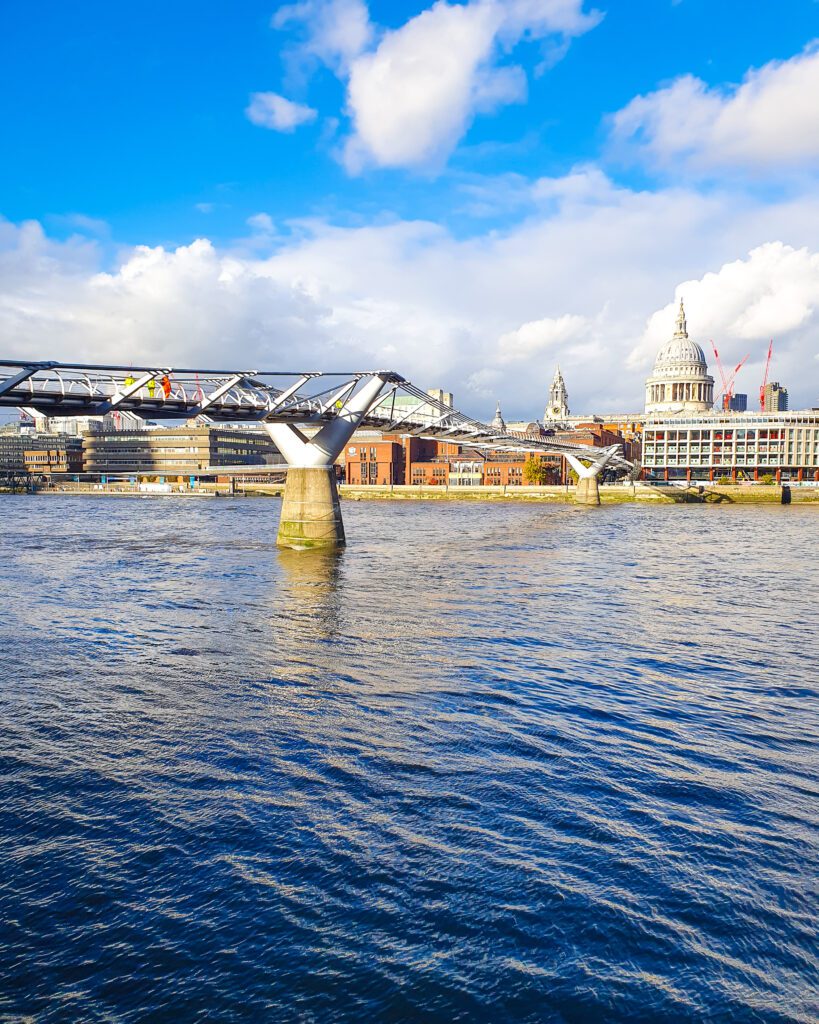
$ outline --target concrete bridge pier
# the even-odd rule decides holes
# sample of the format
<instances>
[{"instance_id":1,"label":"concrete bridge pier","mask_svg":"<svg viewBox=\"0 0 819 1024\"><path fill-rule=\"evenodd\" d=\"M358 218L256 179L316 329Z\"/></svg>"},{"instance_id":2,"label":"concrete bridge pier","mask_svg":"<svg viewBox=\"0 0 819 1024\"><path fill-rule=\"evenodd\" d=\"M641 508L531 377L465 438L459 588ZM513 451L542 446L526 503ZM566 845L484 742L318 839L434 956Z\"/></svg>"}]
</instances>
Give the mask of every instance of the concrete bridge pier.
<instances>
[{"instance_id":1,"label":"concrete bridge pier","mask_svg":"<svg viewBox=\"0 0 819 1024\"><path fill-rule=\"evenodd\" d=\"M335 416L323 425L313 438L309 438L292 423L264 423L266 430L288 463L288 469L277 541L277 546L299 550L340 548L346 543L334 466L336 460L363 418L377 400L389 380L389 374L367 376L357 390L350 394L333 396L328 403L334 408Z\"/></svg>"},{"instance_id":2,"label":"concrete bridge pier","mask_svg":"<svg viewBox=\"0 0 819 1024\"><path fill-rule=\"evenodd\" d=\"M599 506L601 504L599 492L599 476L603 469L616 453L616 448L602 450L594 458L590 457L587 461L592 464L586 465L575 456L570 454L565 455L566 459L578 475L578 479L575 494L575 502L579 504Z\"/></svg>"},{"instance_id":3,"label":"concrete bridge pier","mask_svg":"<svg viewBox=\"0 0 819 1024\"><path fill-rule=\"evenodd\" d=\"M575 502L579 504L594 505L601 505L597 475L579 477L575 494Z\"/></svg>"},{"instance_id":4,"label":"concrete bridge pier","mask_svg":"<svg viewBox=\"0 0 819 1024\"><path fill-rule=\"evenodd\" d=\"M324 467L292 467L288 471L282 506L277 542L278 546L296 549L320 548L329 549L343 546L346 541L334 469Z\"/></svg>"}]
</instances>

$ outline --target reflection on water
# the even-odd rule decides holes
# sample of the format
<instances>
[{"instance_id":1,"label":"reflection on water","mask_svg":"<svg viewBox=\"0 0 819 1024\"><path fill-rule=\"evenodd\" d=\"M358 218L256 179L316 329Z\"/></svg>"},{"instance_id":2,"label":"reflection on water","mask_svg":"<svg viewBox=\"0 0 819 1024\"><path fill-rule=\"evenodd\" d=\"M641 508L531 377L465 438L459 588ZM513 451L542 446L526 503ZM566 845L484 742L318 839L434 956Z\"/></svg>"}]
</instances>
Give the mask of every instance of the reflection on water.
<instances>
[{"instance_id":1,"label":"reflection on water","mask_svg":"<svg viewBox=\"0 0 819 1024\"><path fill-rule=\"evenodd\" d=\"M342 639L339 634L342 596L340 589L344 552L296 551L289 549L278 549L276 553L281 574L279 585L270 593L273 618L273 627L285 656L295 655L303 646L306 638L331 643Z\"/></svg>"},{"instance_id":2,"label":"reflection on water","mask_svg":"<svg viewBox=\"0 0 819 1024\"><path fill-rule=\"evenodd\" d=\"M550 508L449 503L344 505L351 546L343 554L279 551L274 546L278 502L0 497L0 720L3 726L0 903L4 932L0 1016L52 1021L230 1020L811 1021L818 1015L815 945L817 691L815 629L819 582L804 560L818 536L815 509L787 508Z\"/></svg>"}]
</instances>

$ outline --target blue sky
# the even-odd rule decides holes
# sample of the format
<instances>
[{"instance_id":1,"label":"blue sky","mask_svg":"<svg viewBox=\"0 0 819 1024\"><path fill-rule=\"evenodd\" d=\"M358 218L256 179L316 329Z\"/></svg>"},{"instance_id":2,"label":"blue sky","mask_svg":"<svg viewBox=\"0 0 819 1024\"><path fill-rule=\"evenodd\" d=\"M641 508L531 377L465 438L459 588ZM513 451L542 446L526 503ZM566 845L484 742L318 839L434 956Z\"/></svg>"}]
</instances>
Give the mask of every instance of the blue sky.
<instances>
[{"instance_id":1,"label":"blue sky","mask_svg":"<svg viewBox=\"0 0 819 1024\"><path fill-rule=\"evenodd\" d=\"M112 346L133 348L135 361L164 346L188 357L239 350L269 367L294 350L309 362L372 359L455 390L465 409L486 414L497 396L512 415L538 415L555 361L561 360L578 405L640 407L642 378L678 291L690 280L690 325L703 345L714 332L730 357L752 350L751 369L767 332L777 332L780 367L804 404L819 404L813 250L819 221L817 116L819 5L812 0L783 0L775 6L698 0L614 0L594 5L576 0L473 0L468 5L317 0L286 6L248 1L228 8L148 0L138 5L39 3L4 5L0 18L0 109L5 144L0 176L2 335L9 353L105 355ZM197 274L208 314L181 316L172 302L195 304ZM522 269L528 253L543 275ZM678 251L659 254L656 235Z\"/></svg>"}]
</instances>

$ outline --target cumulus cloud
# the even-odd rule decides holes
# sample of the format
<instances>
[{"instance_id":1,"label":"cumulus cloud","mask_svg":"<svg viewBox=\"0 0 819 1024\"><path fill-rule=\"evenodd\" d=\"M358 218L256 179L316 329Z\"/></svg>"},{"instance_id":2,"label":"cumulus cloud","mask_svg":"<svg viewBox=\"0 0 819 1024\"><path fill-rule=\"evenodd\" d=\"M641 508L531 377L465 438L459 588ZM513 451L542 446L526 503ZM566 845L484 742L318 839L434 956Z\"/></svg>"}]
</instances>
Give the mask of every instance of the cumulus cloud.
<instances>
[{"instance_id":1,"label":"cumulus cloud","mask_svg":"<svg viewBox=\"0 0 819 1024\"><path fill-rule=\"evenodd\" d=\"M501 21L497 6L488 4L451 5L439 2L394 32L387 33L375 52L361 56L352 64L347 97L356 132L347 152L347 166L354 166L365 155L381 166L409 166L428 163L447 154L460 138L478 101L487 110L494 100L500 103L522 98L520 74L496 71L488 62Z\"/></svg>"},{"instance_id":2,"label":"cumulus cloud","mask_svg":"<svg viewBox=\"0 0 819 1024\"><path fill-rule=\"evenodd\" d=\"M819 160L819 46L813 44L802 53L786 61L772 61L760 69L750 70L739 87L713 88L695 76L683 75L665 88L634 99L611 118L612 136L617 145L655 166L703 172L733 168L757 173L774 169L815 169Z\"/></svg>"},{"instance_id":3,"label":"cumulus cloud","mask_svg":"<svg viewBox=\"0 0 819 1024\"><path fill-rule=\"evenodd\" d=\"M317 116L317 111L303 104L298 103L272 92L253 93L250 102L245 112L250 121L259 126L282 132L292 132L300 125L314 121Z\"/></svg>"},{"instance_id":4,"label":"cumulus cloud","mask_svg":"<svg viewBox=\"0 0 819 1024\"><path fill-rule=\"evenodd\" d=\"M743 388L752 391L771 335L775 340L773 373L790 388L793 405L813 405L819 400L819 271L819 197L808 194L764 204L735 194L668 189L653 193L617 188L592 168L582 168L563 178L538 182L530 209L515 226L457 239L436 223L398 220L346 228L315 219L282 226L257 251L243 241L222 249L203 239L172 249L139 247L123 251L115 267L105 263L109 247L79 236L56 243L37 224L0 224L0 351L8 355L96 362L105 360L278 368L393 368L425 387L445 386L469 414L491 418L497 397L509 419L530 419L541 412L556 361L561 363L575 412L641 409L644 378L658 348L673 332L675 299L684 294L691 336L706 348L712 336L728 363L751 351Z\"/></svg>"},{"instance_id":5,"label":"cumulus cloud","mask_svg":"<svg viewBox=\"0 0 819 1024\"><path fill-rule=\"evenodd\" d=\"M586 317L570 314L565 314L557 318L549 317L525 323L516 329L501 335L498 346L500 359L505 362L525 359L548 352L554 353L562 347L578 341L587 330L589 322Z\"/></svg>"},{"instance_id":6,"label":"cumulus cloud","mask_svg":"<svg viewBox=\"0 0 819 1024\"><path fill-rule=\"evenodd\" d=\"M279 365L289 345L316 345L318 359L327 336L322 323L328 312L295 286L286 287L264 275L263 264L218 253L209 241L201 239L171 251L139 246L129 252L116 270L100 270L101 254L95 245L57 244L47 238L37 223L0 226L0 332L4 349L13 359L48 352L47 358L78 361L141 360L207 365L225 364L258 367L267 360Z\"/></svg>"},{"instance_id":7,"label":"cumulus cloud","mask_svg":"<svg viewBox=\"0 0 819 1024\"><path fill-rule=\"evenodd\" d=\"M579 36L597 25L602 19L602 14L598 10L585 11L583 0L498 0L502 8L504 34L513 39L525 35L535 39L541 39L551 34L559 33L569 37Z\"/></svg>"},{"instance_id":8,"label":"cumulus cloud","mask_svg":"<svg viewBox=\"0 0 819 1024\"><path fill-rule=\"evenodd\" d=\"M660 344L669 337L680 296L684 298L690 333L694 334L709 358L713 339L725 364L736 364L746 353L750 357L738 381L738 390L753 392L760 382L769 339L774 338L773 374L799 393L799 385L806 372L811 375L810 364L819 354L819 254L806 247L796 248L777 241L755 247L747 256L724 264L718 270L678 284L673 302L652 314L642 337L628 358L631 366L644 369L650 365ZM811 383L815 390L819 382L814 379Z\"/></svg>"},{"instance_id":9,"label":"cumulus cloud","mask_svg":"<svg viewBox=\"0 0 819 1024\"><path fill-rule=\"evenodd\" d=\"M502 56L522 38L540 39L557 34L566 39L589 30L600 19L596 13L584 14L582 0L478 0L459 6L440 0L398 29L385 34L374 51L363 53L350 63L347 103L355 129L344 151L345 164L353 174L368 162L385 167L415 167L440 165L463 136L476 113L491 112L503 105L525 101L527 89L526 75L519 66L500 63Z\"/></svg>"},{"instance_id":10,"label":"cumulus cloud","mask_svg":"<svg viewBox=\"0 0 819 1024\"><path fill-rule=\"evenodd\" d=\"M353 130L339 152L348 171L356 174L368 165L430 169L441 165L467 130L474 117L526 99L528 78L521 67L506 60L511 50L523 39L549 44L551 58L573 38L593 28L602 17L595 11L585 12L583 0L476 0L463 4L439 0L395 30L377 33L364 0L306 0L281 6L272 19L273 29L297 31L301 38L284 53L297 66L321 61L346 82L346 104ZM246 113L254 123L286 132L315 117L317 112L273 93L256 93Z\"/></svg>"},{"instance_id":11,"label":"cumulus cloud","mask_svg":"<svg viewBox=\"0 0 819 1024\"><path fill-rule=\"evenodd\" d=\"M275 225L270 215L264 212L260 212L247 218L246 222L253 230L267 234L272 234L275 230Z\"/></svg>"},{"instance_id":12,"label":"cumulus cloud","mask_svg":"<svg viewBox=\"0 0 819 1024\"><path fill-rule=\"evenodd\" d=\"M284 5L278 9L271 19L271 27L280 30L297 26L303 30L304 37L293 52L300 59L316 59L338 72L344 73L349 66L350 61L366 49L372 40L374 33L366 3L361 0L305 0L305 2Z\"/></svg>"}]
</instances>

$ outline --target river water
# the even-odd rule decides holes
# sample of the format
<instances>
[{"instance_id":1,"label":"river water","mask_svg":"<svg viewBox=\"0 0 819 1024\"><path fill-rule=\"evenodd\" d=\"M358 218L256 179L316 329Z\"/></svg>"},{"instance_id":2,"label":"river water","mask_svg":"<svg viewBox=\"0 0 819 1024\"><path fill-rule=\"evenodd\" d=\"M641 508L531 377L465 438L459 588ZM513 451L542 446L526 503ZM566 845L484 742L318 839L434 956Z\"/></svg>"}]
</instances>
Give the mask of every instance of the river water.
<instances>
[{"instance_id":1,"label":"river water","mask_svg":"<svg viewBox=\"0 0 819 1024\"><path fill-rule=\"evenodd\" d=\"M809 507L619 506L599 509L445 502L345 503L349 548L338 557L275 550L278 500L0 496L0 929L0 1020L18 1022L501 1021L815 1021L819 1015L817 944L819 685L817 510Z\"/></svg>"}]
</instances>

